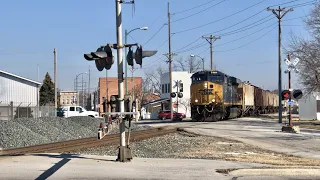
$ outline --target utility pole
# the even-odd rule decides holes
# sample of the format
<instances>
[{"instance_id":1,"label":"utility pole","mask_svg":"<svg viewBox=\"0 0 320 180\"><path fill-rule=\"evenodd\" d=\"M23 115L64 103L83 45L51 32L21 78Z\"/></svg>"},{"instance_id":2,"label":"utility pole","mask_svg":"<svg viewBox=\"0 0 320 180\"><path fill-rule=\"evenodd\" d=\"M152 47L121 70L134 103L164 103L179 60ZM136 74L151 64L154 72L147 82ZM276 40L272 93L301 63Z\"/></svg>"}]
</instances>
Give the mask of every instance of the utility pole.
<instances>
[{"instance_id":1,"label":"utility pole","mask_svg":"<svg viewBox=\"0 0 320 180\"><path fill-rule=\"evenodd\" d=\"M135 70L138 70L136 69L133 67L132 66L131 75L131 89L132 89L131 93L133 97L134 100L136 98L134 94L134 84L133 75Z\"/></svg>"},{"instance_id":2,"label":"utility pole","mask_svg":"<svg viewBox=\"0 0 320 180\"><path fill-rule=\"evenodd\" d=\"M81 84L82 92L82 105L81 105L83 108L84 104L84 88L83 83L84 85L83 77L83 73L82 76L82 81L81 82L82 86Z\"/></svg>"},{"instance_id":3,"label":"utility pole","mask_svg":"<svg viewBox=\"0 0 320 180\"><path fill-rule=\"evenodd\" d=\"M281 95L282 89L282 78L281 61L281 21L284 16L290 11L293 11L293 8L288 9L288 10L284 8L280 8L280 6L279 5L278 9L272 9L268 7L267 10L272 12L276 17L278 20L278 57L278 82L279 100L279 105L278 109L279 113L279 123L282 123L282 99ZM282 12L284 13L281 13Z\"/></svg>"},{"instance_id":4,"label":"utility pole","mask_svg":"<svg viewBox=\"0 0 320 180\"><path fill-rule=\"evenodd\" d=\"M170 106L171 120L173 120L173 112L172 97L171 98L172 90L172 62L171 45L171 30L170 15L171 17L170 12L170 4L168 1L168 35L169 51L169 55L168 53L169 59L169 68L170 84L169 82L170 88Z\"/></svg>"},{"instance_id":5,"label":"utility pole","mask_svg":"<svg viewBox=\"0 0 320 180\"><path fill-rule=\"evenodd\" d=\"M54 95L55 99L55 116L57 116L57 52L55 47L54 50L54 89L55 97Z\"/></svg>"},{"instance_id":6,"label":"utility pole","mask_svg":"<svg viewBox=\"0 0 320 180\"><path fill-rule=\"evenodd\" d=\"M92 110L92 106L90 105L92 105L91 100L91 94L90 87L91 73L90 64L89 67L89 72L88 77L89 75L88 84L88 93L89 99L88 97L89 101L88 109Z\"/></svg>"},{"instance_id":7,"label":"utility pole","mask_svg":"<svg viewBox=\"0 0 320 180\"><path fill-rule=\"evenodd\" d=\"M219 36L215 36L211 35L207 37L203 36L201 37L207 40L210 45L210 52L211 66L211 70L214 70L213 63L213 42L217 40L217 39L221 39L221 37ZM210 40L210 41L208 40L209 38Z\"/></svg>"}]
</instances>

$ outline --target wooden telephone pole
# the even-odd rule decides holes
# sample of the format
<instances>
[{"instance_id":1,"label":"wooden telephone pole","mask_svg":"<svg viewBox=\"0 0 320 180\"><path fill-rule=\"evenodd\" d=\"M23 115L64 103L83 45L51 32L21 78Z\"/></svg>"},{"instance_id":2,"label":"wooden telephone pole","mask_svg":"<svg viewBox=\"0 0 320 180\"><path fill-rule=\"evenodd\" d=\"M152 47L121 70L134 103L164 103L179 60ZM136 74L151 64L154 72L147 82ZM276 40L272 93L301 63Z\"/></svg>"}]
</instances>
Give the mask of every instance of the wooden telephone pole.
<instances>
[{"instance_id":1,"label":"wooden telephone pole","mask_svg":"<svg viewBox=\"0 0 320 180\"><path fill-rule=\"evenodd\" d=\"M204 38L205 38L208 42L210 45L210 52L211 66L211 70L214 70L213 57L213 42L217 40L217 39L221 39L221 37L219 36L215 36L211 35L207 37L203 36L201 37ZM208 40L209 39L211 40Z\"/></svg>"},{"instance_id":2,"label":"wooden telephone pole","mask_svg":"<svg viewBox=\"0 0 320 180\"><path fill-rule=\"evenodd\" d=\"M279 113L279 123L282 123L282 99L281 95L282 89L282 79L281 72L282 74L281 65L281 21L282 19L289 11L293 11L293 8L291 8L287 10L284 8L280 8L280 5L278 9L272 9L268 7L267 9L268 11L272 11L275 15L278 20L278 29L279 27L278 36L278 72L279 70L278 75L278 82L279 100L279 105L278 109Z\"/></svg>"}]
</instances>

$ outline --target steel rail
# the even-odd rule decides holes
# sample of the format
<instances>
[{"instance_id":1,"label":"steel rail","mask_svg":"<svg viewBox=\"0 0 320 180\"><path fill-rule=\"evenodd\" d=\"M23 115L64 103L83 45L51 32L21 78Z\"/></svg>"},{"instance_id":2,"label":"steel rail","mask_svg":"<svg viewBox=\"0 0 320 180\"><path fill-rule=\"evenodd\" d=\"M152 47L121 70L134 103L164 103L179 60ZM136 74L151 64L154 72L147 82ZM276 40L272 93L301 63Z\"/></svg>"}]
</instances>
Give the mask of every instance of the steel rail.
<instances>
[{"instance_id":1,"label":"steel rail","mask_svg":"<svg viewBox=\"0 0 320 180\"><path fill-rule=\"evenodd\" d=\"M97 139L97 137L92 137L72 140L57 142L30 146L15 148L8 149L4 149L0 151L0 156L11 155L25 154L32 153L57 153L68 152L85 148L98 147L98 146L109 145L115 144L119 142L119 133L115 134L110 134L105 136L104 139ZM171 128L167 129L162 127L158 128L154 128L145 130L134 131L131 133L130 141L134 141L133 142L146 139L157 136L165 135L167 134L176 132L178 128Z\"/></svg>"}]
</instances>

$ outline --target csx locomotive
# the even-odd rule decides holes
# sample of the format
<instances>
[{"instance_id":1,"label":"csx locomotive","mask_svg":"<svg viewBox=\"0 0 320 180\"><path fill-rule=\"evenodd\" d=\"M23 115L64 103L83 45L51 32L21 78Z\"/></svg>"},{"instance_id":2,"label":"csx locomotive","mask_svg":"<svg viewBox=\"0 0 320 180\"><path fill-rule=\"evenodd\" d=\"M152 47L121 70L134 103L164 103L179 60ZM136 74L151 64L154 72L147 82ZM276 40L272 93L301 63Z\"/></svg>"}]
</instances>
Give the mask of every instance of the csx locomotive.
<instances>
[{"instance_id":1,"label":"csx locomotive","mask_svg":"<svg viewBox=\"0 0 320 180\"><path fill-rule=\"evenodd\" d=\"M270 113L277 112L278 105L279 103L277 94L262 89L253 85L248 82L241 82L238 78L230 76L219 71L201 71L195 73L191 76L192 82L190 89L191 97L191 114L192 118L198 121L216 121L235 118L243 116L251 116L255 114Z\"/></svg>"}]
</instances>

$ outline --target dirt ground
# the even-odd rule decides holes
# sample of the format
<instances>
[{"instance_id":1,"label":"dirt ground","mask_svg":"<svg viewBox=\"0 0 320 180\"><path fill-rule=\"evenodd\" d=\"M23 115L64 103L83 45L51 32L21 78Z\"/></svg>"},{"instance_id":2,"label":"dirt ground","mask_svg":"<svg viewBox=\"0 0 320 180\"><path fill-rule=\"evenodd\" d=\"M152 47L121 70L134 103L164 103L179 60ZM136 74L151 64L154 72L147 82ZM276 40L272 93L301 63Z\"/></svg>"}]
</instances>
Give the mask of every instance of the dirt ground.
<instances>
[{"instance_id":1,"label":"dirt ground","mask_svg":"<svg viewBox=\"0 0 320 180\"><path fill-rule=\"evenodd\" d=\"M237 141L229 139L217 137L205 136L184 132L177 132L179 133L174 133L137 142L132 142L130 145L133 157L156 158L187 158L225 160L230 161L249 162L285 166L320 166L320 160L308 159L285 154L263 149ZM117 146L102 146L104 147L84 149L71 153L91 154L98 155L109 155L113 156L117 155Z\"/></svg>"}]
</instances>

